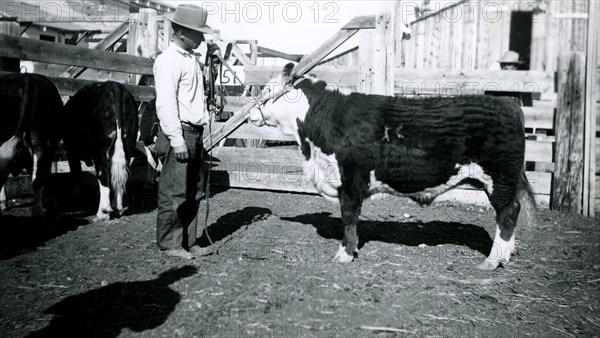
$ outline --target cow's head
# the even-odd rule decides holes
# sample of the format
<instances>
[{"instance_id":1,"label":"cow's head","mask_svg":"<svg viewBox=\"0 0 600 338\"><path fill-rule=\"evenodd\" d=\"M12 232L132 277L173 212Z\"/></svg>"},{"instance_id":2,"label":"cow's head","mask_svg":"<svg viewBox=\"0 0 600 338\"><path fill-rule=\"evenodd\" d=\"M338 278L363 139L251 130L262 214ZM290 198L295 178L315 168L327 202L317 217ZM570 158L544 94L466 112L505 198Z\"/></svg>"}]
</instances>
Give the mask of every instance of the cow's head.
<instances>
[{"instance_id":1,"label":"cow's head","mask_svg":"<svg viewBox=\"0 0 600 338\"><path fill-rule=\"evenodd\" d=\"M304 78L293 75L293 69L294 65L290 63L283 68L282 73L267 82L259 98L260 102L257 106L251 109L249 120L254 124L258 126L270 126L277 127L286 135L293 135L298 139L298 132L297 119L303 121L309 108L308 100L302 91L293 86Z\"/></svg>"}]
</instances>

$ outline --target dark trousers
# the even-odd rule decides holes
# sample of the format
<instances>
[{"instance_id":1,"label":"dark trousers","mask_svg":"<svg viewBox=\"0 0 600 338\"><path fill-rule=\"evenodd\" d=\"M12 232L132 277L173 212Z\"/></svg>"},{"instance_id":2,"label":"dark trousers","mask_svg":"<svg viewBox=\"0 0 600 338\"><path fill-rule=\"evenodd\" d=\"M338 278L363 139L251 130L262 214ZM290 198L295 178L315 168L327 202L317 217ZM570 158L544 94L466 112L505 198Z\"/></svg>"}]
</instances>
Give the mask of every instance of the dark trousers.
<instances>
[{"instance_id":1,"label":"dark trousers","mask_svg":"<svg viewBox=\"0 0 600 338\"><path fill-rule=\"evenodd\" d=\"M156 149L159 154L167 152L164 158L158 188L157 239L157 245L162 250L188 248L196 244L197 219L199 204L205 190L205 178L202 164L203 160L202 127L191 127L182 123L184 140L189 151L190 157L185 163L177 161L174 151L165 135L160 131L156 145Z\"/></svg>"}]
</instances>

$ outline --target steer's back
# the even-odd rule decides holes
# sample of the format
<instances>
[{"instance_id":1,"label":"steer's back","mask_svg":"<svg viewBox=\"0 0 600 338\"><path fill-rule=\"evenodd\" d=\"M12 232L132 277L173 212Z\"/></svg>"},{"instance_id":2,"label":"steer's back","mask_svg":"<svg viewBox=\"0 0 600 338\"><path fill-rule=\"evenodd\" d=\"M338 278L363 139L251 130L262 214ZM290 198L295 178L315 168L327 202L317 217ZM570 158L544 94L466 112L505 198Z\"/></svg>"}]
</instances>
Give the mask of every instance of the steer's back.
<instances>
[{"instance_id":1,"label":"steer's back","mask_svg":"<svg viewBox=\"0 0 600 338\"><path fill-rule=\"evenodd\" d=\"M352 94L343 99L347 101L337 106L345 108L332 112L333 136L337 138L337 142L322 142L334 146L330 151L336 153L338 161L351 161L367 170L373 170L377 179L402 192L410 193L446 183L449 177L456 174L458 165L474 163L482 167L488 175L513 175L522 169L524 157L524 137L523 112L513 99L487 96L468 96L433 98L407 98L357 94Z\"/></svg>"}]
</instances>

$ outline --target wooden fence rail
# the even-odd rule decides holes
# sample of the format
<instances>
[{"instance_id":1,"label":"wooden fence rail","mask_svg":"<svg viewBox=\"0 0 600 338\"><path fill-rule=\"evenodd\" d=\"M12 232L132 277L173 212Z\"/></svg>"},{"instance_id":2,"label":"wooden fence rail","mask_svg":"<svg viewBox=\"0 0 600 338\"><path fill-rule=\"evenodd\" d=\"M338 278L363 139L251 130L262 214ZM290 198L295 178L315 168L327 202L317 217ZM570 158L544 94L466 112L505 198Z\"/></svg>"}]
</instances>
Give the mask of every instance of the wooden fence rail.
<instances>
[{"instance_id":1,"label":"wooden fence rail","mask_svg":"<svg viewBox=\"0 0 600 338\"><path fill-rule=\"evenodd\" d=\"M10 35L0 34L0 57L59 64L69 66L85 67L89 68L128 73L132 73L144 75L152 75L153 60L129 55L86 48L24 38L15 37Z\"/></svg>"}]
</instances>

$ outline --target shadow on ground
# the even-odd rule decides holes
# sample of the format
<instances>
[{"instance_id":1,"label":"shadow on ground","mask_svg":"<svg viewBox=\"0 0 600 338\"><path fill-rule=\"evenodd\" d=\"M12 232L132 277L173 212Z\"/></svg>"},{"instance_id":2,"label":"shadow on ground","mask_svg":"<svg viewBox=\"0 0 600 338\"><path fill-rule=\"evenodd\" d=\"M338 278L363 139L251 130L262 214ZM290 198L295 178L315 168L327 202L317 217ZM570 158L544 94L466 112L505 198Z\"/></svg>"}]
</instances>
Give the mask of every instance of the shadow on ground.
<instances>
[{"instance_id":1,"label":"shadow on ground","mask_svg":"<svg viewBox=\"0 0 600 338\"><path fill-rule=\"evenodd\" d=\"M75 335L81 337L117 337L125 327L135 332L142 332L146 330L153 329L163 324L181 300L180 294L170 288L170 285L197 272L196 268L192 266L185 266L166 271L160 274L158 278L148 281L122 282L114 283L107 286L80 294L68 297L55 304L43 312L54 315L53 320L44 328L28 336L31 337L66 337Z\"/></svg>"},{"instance_id":2,"label":"shadow on ground","mask_svg":"<svg viewBox=\"0 0 600 338\"><path fill-rule=\"evenodd\" d=\"M358 224L357 231L359 238L359 249L370 241L374 241L411 246L417 246L421 244L432 246L443 244L452 244L464 246L488 256L491 250L493 242L487 231L479 226L454 222L433 221L429 222L406 222L361 220ZM333 217L327 212L322 212L288 217L281 217L282 220L307 224L315 227L318 234L324 238L342 240L343 230L340 218Z\"/></svg>"},{"instance_id":3,"label":"shadow on ground","mask_svg":"<svg viewBox=\"0 0 600 338\"><path fill-rule=\"evenodd\" d=\"M25 251L33 250L42 244L54 238L58 237L75 230L80 226L88 224L88 221L82 218L71 216L60 216L43 224L39 219L32 218L28 216L1 215L0 220L3 234L0 238L0 260L8 259Z\"/></svg>"},{"instance_id":4,"label":"shadow on ground","mask_svg":"<svg viewBox=\"0 0 600 338\"><path fill-rule=\"evenodd\" d=\"M260 207L247 207L243 209L228 213L220 217L204 231L202 233L201 237L196 240L200 247L207 247L211 245L211 242L220 245L227 241L235 234L245 229L251 224L260 220L266 219L273 212L269 209ZM199 218L199 228L202 228L201 224L204 225L204 216L201 211Z\"/></svg>"}]
</instances>

